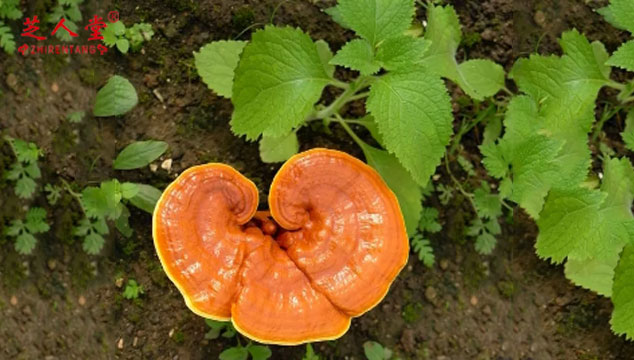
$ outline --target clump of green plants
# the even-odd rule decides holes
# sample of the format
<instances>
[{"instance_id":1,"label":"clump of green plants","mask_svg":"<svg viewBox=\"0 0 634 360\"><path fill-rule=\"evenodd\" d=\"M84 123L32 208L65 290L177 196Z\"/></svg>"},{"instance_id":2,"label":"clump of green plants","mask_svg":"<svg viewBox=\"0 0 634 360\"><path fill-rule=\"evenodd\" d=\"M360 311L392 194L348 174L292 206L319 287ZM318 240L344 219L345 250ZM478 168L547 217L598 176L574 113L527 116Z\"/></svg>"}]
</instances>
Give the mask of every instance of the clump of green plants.
<instances>
[{"instance_id":1,"label":"clump of green plants","mask_svg":"<svg viewBox=\"0 0 634 360\"><path fill-rule=\"evenodd\" d=\"M139 298L144 292L143 287L137 283L135 279L129 279L123 292L123 297L129 300L134 300Z\"/></svg>"},{"instance_id":2,"label":"clump of green plants","mask_svg":"<svg viewBox=\"0 0 634 360\"><path fill-rule=\"evenodd\" d=\"M223 350L219 356L219 360L247 360L250 355L253 360L266 360L272 356L272 352L267 346L259 345L249 342L246 346L242 346L236 331L231 322L225 322L208 319L204 320L210 329L205 335L205 339L216 339L221 336L225 338L236 338L237 341L237 345Z\"/></svg>"},{"instance_id":3,"label":"clump of green plants","mask_svg":"<svg viewBox=\"0 0 634 360\"><path fill-rule=\"evenodd\" d=\"M18 219L12 221L9 227L5 229L5 233L7 236L15 238L14 247L17 252L24 255L31 254L37 242L37 239L35 235L48 232L50 228L46 218L48 216L45 209L38 207L32 207L27 212L24 220Z\"/></svg>"},{"instance_id":4,"label":"clump of green plants","mask_svg":"<svg viewBox=\"0 0 634 360\"><path fill-rule=\"evenodd\" d=\"M70 31L77 33L79 29L77 22L82 21L82 15L79 6L85 0L58 0L56 5L47 17L47 22L51 24L57 24L61 19L65 19L64 24ZM70 42L73 38L67 31L57 31L55 35L59 40Z\"/></svg>"},{"instance_id":5,"label":"clump of green plants","mask_svg":"<svg viewBox=\"0 0 634 360\"><path fill-rule=\"evenodd\" d=\"M11 20L16 20L22 17L22 12L19 7L21 1L17 0L2 0L0 3L0 47L7 53L12 54L15 52L16 46L14 35L10 27L5 22L6 19Z\"/></svg>"},{"instance_id":6,"label":"clump of green plants","mask_svg":"<svg viewBox=\"0 0 634 360\"><path fill-rule=\"evenodd\" d=\"M41 178L41 172L37 162L42 155L42 151L38 148L36 144L31 142L26 142L22 140L9 137L4 137L11 148L16 160L5 174L5 178L15 182L14 191L17 196L24 199L28 199L32 198L37 187L37 179Z\"/></svg>"},{"instance_id":7,"label":"clump of green plants","mask_svg":"<svg viewBox=\"0 0 634 360\"><path fill-rule=\"evenodd\" d=\"M114 23L109 23L106 28L102 32L103 38L103 42L106 46L111 47L115 46L121 53L126 54L131 50L131 51L135 52L140 50L144 42L150 41L154 34L154 32L151 24L145 23L138 23L134 24L130 27L126 27L121 20Z\"/></svg>"},{"instance_id":8,"label":"clump of green plants","mask_svg":"<svg viewBox=\"0 0 634 360\"><path fill-rule=\"evenodd\" d=\"M341 125L362 149L368 163L379 172L398 197L410 236L414 234L421 214L422 187L426 185L443 155L451 137L453 119L450 100L442 76L453 80L475 99L482 99L496 94L504 85L504 72L500 66L488 60L469 60L458 64L454 55L461 41L460 24L453 8L428 5L428 27L423 38L413 22L415 3L409 0L388 1L362 0L340 0L337 6L326 11L341 25L359 35L333 54L328 44L322 40L314 41L299 28L268 26L253 33L251 41L216 41L204 46L194 55L196 67L203 81L219 95L231 99L234 107L231 123L233 132L250 140L259 140L261 158L266 162L282 162L298 151L297 131L313 121L320 121L326 130L333 123ZM368 112L360 117L350 118L345 105L354 101L363 101ZM335 65L354 71L358 76L347 83L335 77ZM375 145L368 144L356 135L353 126L364 126L372 135ZM337 88L338 96L331 102L320 101L325 87ZM377 6L381 9L381 17L375 14Z\"/></svg>"}]
</instances>

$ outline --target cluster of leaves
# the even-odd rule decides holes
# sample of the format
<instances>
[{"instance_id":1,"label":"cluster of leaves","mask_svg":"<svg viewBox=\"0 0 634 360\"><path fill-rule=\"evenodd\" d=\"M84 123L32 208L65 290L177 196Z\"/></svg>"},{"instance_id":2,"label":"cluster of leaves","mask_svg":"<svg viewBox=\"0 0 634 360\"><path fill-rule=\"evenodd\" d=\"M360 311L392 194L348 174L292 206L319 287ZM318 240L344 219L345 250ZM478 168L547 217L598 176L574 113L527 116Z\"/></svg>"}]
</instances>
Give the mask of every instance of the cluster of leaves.
<instances>
[{"instance_id":1,"label":"cluster of leaves","mask_svg":"<svg viewBox=\"0 0 634 360\"><path fill-rule=\"evenodd\" d=\"M47 22L53 24L57 24L61 19L65 19L64 24L68 29L76 33L78 32L78 27L77 22L82 21L82 15L79 6L85 0L58 0L56 5L47 17ZM73 37L66 31L59 31L54 35L59 39L68 42L72 41Z\"/></svg>"},{"instance_id":2,"label":"cluster of leaves","mask_svg":"<svg viewBox=\"0 0 634 360\"><path fill-rule=\"evenodd\" d=\"M250 355L253 360L266 360L272 356L271 350L266 346L254 344L250 342L247 346L242 346L238 338L238 343L236 346L225 349L219 356L219 360L247 360ZM231 322L226 322L209 319L204 319L210 330L205 335L205 339L216 339L221 336L228 339L236 337L237 333Z\"/></svg>"},{"instance_id":3,"label":"cluster of leaves","mask_svg":"<svg viewBox=\"0 0 634 360\"><path fill-rule=\"evenodd\" d=\"M300 29L270 26L255 32L250 41L218 41L210 43L194 54L197 70L203 81L218 94L231 100L234 106L231 122L232 131L251 140L260 139L260 152L263 160L269 162L284 161L298 151L297 130L311 121L322 120L326 125L334 121L340 123L363 150L368 164L376 168L398 197L410 236L414 234L421 215L422 188L426 185L443 155L451 137L453 116L449 97L441 76L453 80L475 99L491 96L503 88L504 72L501 67L488 60L470 60L459 63L454 56L462 37L457 15L452 7L428 6L428 30L422 38L419 31L411 31L415 5L413 0L340 0L337 6L326 11L343 27L353 30L359 36L346 44L334 55L325 41L314 41ZM366 98L367 115L357 119L344 119L346 103ZM362 125L368 129L382 149L367 144L355 134L348 124ZM347 84L334 77L336 65L359 72L359 76ZM341 94L329 104L318 103L326 86L341 88Z\"/></svg>"},{"instance_id":4,"label":"cluster of leaves","mask_svg":"<svg viewBox=\"0 0 634 360\"><path fill-rule=\"evenodd\" d=\"M137 283L135 279L129 279L123 293L123 297L129 300L133 300L138 299L140 295L144 294L144 291L142 286Z\"/></svg>"},{"instance_id":5,"label":"cluster of leaves","mask_svg":"<svg viewBox=\"0 0 634 360\"><path fill-rule=\"evenodd\" d=\"M122 53L126 55L130 49L134 52L140 50L143 43L150 40L154 34L151 24L145 23L137 23L130 27L126 27L121 20L116 22L108 24L106 28L102 32L104 45L111 47L115 46Z\"/></svg>"},{"instance_id":6,"label":"cluster of leaves","mask_svg":"<svg viewBox=\"0 0 634 360\"><path fill-rule=\"evenodd\" d=\"M19 7L21 1L17 0L0 0L0 48L4 49L5 52L11 54L15 52L16 46L15 39L10 27L4 22L5 19L14 20L18 19L22 17L22 13Z\"/></svg>"},{"instance_id":7,"label":"cluster of leaves","mask_svg":"<svg viewBox=\"0 0 634 360\"><path fill-rule=\"evenodd\" d=\"M30 254L34 248L37 242L35 235L49 231L50 227L46 220L47 213L44 209L37 207L32 207L27 212L24 221L20 219L13 220L8 228L5 229L5 235L15 238L14 247L17 252L24 255Z\"/></svg>"},{"instance_id":8,"label":"cluster of leaves","mask_svg":"<svg viewBox=\"0 0 634 360\"><path fill-rule=\"evenodd\" d=\"M42 153L35 143L29 142L28 143L22 140L9 137L5 137L15 156L16 160L5 174L5 178L15 182L14 190L16 195L21 198L26 199L32 198L37 187L36 180L42 176L37 162Z\"/></svg>"}]
</instances>

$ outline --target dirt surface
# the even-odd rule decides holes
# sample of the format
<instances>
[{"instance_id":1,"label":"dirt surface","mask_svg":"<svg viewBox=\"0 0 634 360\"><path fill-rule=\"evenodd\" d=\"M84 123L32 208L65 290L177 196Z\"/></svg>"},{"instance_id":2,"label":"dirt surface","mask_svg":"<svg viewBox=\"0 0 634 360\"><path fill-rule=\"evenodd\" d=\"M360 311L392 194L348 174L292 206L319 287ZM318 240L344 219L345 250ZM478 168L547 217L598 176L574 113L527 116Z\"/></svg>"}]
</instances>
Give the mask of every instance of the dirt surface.
<instances>
[{"instance_id":1,"label":"dirt surface","mask_svg":"<svg viewBox=\"0 0 634 360\"><path fill-rule=\"evenodd\" d=\"M214 161L230 164L257 183L262 204L267 202L265 191L279 166L261 163L256 145L233 136L228 127L232 103L211 93L196 75L191 54L209 41L231 38L249 39L251 30L270 22L300 26L317 39L326 39L335 51L352 36L321 12L335 1L273 1L150 0L90 2L81 6L85 17L118 9L125 24L143 21L152 23L157 34L140 52L124 56L112 49L104 56L0 56L0 133L35 142L44 150L42 183L60 184L63 178L77 190L109 178L147 183L162 188L189 166ZM568 283L561 268L539 260L534 252L536 225L518 208L504 219L497 249L491 256L478 255L462 231L472 215L465 199L456 193L448 206L441 206L435 192L425 202L439 209L443 231L431 237L438 261L433 269L427 269L413 256L384 301L369 313L353 321L350 331L340 340L315 344L315 351L327 359L363 359L363 342L370 340L379 341L404 359L634 359L634 344L612 335L608 323L611 307L610 301ZM128 240L112 231L100 256L87 256L70 230L81 214L77 204L67 193L54 208L40 195L29 204L48 208L52 230L40 238L33 256L18 256L9 239L0 237L0 359L214 359L224 349L237 344L235 339L205 340L207 328L203 320L190 312L163 272L153 248L150 215L133 208L131 222L135 234ZM613 51L625 35L609 26L594 11L607 1L557 0L476 0L472 1L449 1L458 11L466 38L458 56L491 58L509 70L515 59L533 52L560 53L557 40L562 31L574 27ZM113 73L127 77L139 93L139 105L124 117L96 118L89 114L97 90ZM172 158L170 170L112 171L113 155L134 140L157 139L169 142L169 150L156 164ZM332 126L330 134L320 127L304 127L299 134L302 149L322 146L344 150L356 156L363 156L341 128ZM11 220L24 213L27 204L14 196L10 184L2 179L0 183L0 233ZM485 175L476 146L480 142L477 129L465 136L463 154L474 162L478 176ZM121 283L134 278L146 292L137 301L123 299ZM273 347L273 359L301 359L306 347ZM25 15L44 15L51 6L51 0L24 1ZM86 110L88 115L81 124L70 124L64 117L75 110ZM13 159L6 144L0 146L0 168L5 169ZM449 183L448 176L441 169L435 183ZM354 115L363 111L359 104L351 104L347 110ZM456 163L451 165L457 176L465 177ZM465 112L455 107L458 125ZM452 85L454 100L463 95ZM607 123L607 132L619 125ZM416 16L425 19L422 7Z\"/></svg>"}]
</instances>

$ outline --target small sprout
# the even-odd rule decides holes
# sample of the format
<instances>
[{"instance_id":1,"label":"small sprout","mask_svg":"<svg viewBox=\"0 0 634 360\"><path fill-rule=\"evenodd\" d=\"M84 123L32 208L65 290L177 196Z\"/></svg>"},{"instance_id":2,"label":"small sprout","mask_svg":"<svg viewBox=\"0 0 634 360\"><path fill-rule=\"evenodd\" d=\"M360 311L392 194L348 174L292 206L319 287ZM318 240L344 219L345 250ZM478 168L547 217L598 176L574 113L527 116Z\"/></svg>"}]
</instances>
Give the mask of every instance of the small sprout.
<instances>
[{"instance_id":1,"label":"small sprout","mask_svg":"<svg viewBox=\"0 0 634 360\"><path fill-rule=\"evenodd\" d=\"M368 341L363 344L364 350L365 355L368 360L387 360L391 359L393 354L391 350L383 347L380 343L372 341Z\"/></svg>"},{"instance_id":2,"label":"small sprout","mask_svg":"<svg viewBox=\"0 0 634 360\"><path fill-rule=\"evenodd\" d=\"M46 184L46 185L44 189L47 194L46 197L48 202L51 206L56 204L57 202L61 197L62 188L58 186L49 184Z\"/></svg>"},{"instance_id":3,"label":"small sprout","mask_svg":"<svg viewBox=\"0 0 634 360\"><path fill-rule=\"evenodd\" d=\"M139 298L140 295L144 294L144 291L142 286L137 283L134 279L129 279L123 293L123 297L127 299L132 300Z\"/></svg>"},{"instance_id":4,"label":"small sprout","mask_svg":"<svg viewBox=\"0 0 634 360\"><path fill-rule=\"evenodd\" d=\"M210 329L205 335L205 339L216 339L220 336L227 338L231 338L236 335L236 331L231 322L223 322L210 319L205 319L205 323L207 324Z\"/></svg>"},{"instance_id":5,"label":"small sprout","mask_svg":"<svg viewBox=\"0 0 634 360\"><path fill-rule=\"evenodd\" d=\"M43 152L33 143L28 143L22 140L5 137L5 139L9 144L16 158L16 161L5 175L5 179L15 181L14 191L17 196L24 199L29 199L34 195L37 185L35 180L41 178L41 172L38 166L37 161Z\"/></svg>"},{"instance_id":6,"label":"small sprout","mask_svg":"<svg viewBox=\"0 0 634 360\"><path fill-rule=\"evenodd\" d=\"M50 227L46 220L47 213L44 209L37 207L33 207L26 213L25 221L19 220L13 220L10 225L5 231L6 236L15 237L14 247L17 252L23 255L27 255L32 252L37 242L35 235L49 231Z\"/></svg>"},{"instance_id":7,"label":"small sprout","mask_svg":"<svg viewBox=\"0 0 634 360\"><path fill-rule=\"evenodd\" d=\"M441 183L437 185L436 190L439 194L438 196L440 201L443 206L446 206L449 202L453 196L453 192L452 188Z\"/></svg>"},{"instance_id":8,"label":"small sprout","mask_svg":"<svg viewBox=\"0 0 634 360\"><path fill-rule=\"evenodd\" d=\"M154 32L151 24L145 23L137 23L127 29L121 20L117 22L109 24L102 32L104 44L109 47L116 46L119 51L124 54L127 54L129 50L136 51L140 50L143 43L150 40L154 34Z\"/></svg>"},{"instance_id":9,"label":"small sprout","mask_svg":"<svg viewBox=\"0 0 634 360\"><path fill-rule=\"evenodd\" d=\"M270 349L267 346L250 344L245 347L238 345L234 347L229 348L223 351L219 356L219 360L247 360L250 354L253 360L265 360L271 357L272 353Z\"/></svg>"},{"instance_id":10,"label":"small sprout","mask_svg":"<svg viewBox=\"0 0 634 360\"><path fill-rule=\"evenodd\" d=\"M83 120L85 116L85 111L76 111L67 115L66 119L71 123L81 123Z\"/></svg>"},{"instance_id":11,"label":"small sprout","mask_svg":"<svg viewBox=\"0 0 634 360\"><path fill-rule=\"evenodd\" d=\"M306 350L305 354L302 359L303 360L320 360L320 356L315 353L311 344L310 343L306 345Z\"/></svg>"}]
</instances>

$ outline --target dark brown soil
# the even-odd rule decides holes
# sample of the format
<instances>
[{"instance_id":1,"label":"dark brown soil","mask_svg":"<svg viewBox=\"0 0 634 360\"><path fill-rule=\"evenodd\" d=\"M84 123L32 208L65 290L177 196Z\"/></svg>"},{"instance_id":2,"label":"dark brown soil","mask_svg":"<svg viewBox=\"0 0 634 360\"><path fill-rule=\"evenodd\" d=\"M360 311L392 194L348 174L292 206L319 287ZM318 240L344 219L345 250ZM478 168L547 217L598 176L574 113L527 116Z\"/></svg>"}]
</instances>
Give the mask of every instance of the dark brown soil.
<instances>
[{"instance_id":1,"label":"dark brown soil","mask_svg":"<svg viewBox=\"0 0 634 360\"><path fill-rule=\"evenodd\" d=\"M63 178L78 189L108 178L148 183L162 188L187 166L214 161L228 163L253 180L261 190L267 189L278 166L261 163L256 145L231 135L228 125L232 109L230 101L217 97L198 80L191 53L210 41L237 37L249 39L248 25L255 28L270 21L302 27L316 39L326 39L336 50L351 36L321 12L335 1L283 1L274 15L278 0L168 1L148 0L142 1L87 2L82 8L84 16L118 10L124 23L151 22L157 33L141 52L124 56L113 50L105 56L7 56L0 52L0 133L36 142L45 152L42 183L59 184ZM539 260L534 252L536 225L518 209L507 216L497 248L492 256L479 256L461 231L472 216L466 202L458 194L444 207L433 193L426 203L439 209L443 231L432 238L438 265L428 270L413 256L384 301L371 312L354 321L349 332L337 341L315 344L315 350L327 359L363 359L362 343L371 340L382 343L404 359L634 359L634 345L610 333L608 321L611 310L610 301L571 285L564 277L562 268ZM135 234L129 239L112 234L100 256L87 256L71 233L72 223L80 218L78 206L67 194L52 208L41 194L30 204L47 207L53 228L40 239L32 256L16 255L10 240L0 237L0 359L214 359L224 349L236 344L236 339L205 340L206 324L188 310L177 290L164 275L152 245L150 215L133 209L131 221ZM562 31L574 27L613 51L624 35L610 27L593 11L607 1L581 0L458 0L450 1L458 10L467 41L458 56L490 58L509 69L517 58L533 52L559 53L557 39ZM141 102L132 112L118 118L96 118L89 115L95 93L113 73L123 75L135 85ZM131 141L157 138L169 143L170 149L158 162L173 159L171 170L111 171L113 155ZM362 158L360 151L338 126L329 134L319 127L300 130L301 149L323 146L340 149ZM18 215L22 215L27 203L17 200L6 180L0 180L0 230ZM465 136L463 153L477 165L477 173L484 176L476 146L479 140L476 131ZM145 294L133 302L122 297L121 282L133 278L144 287ZM306 347L273 347L273 359L301 359ZM44 16L52 0L25 1L26 14ZM81 124L71 124L64 120L67 113L83 109L89 114ZM5 168L12 158L5 144L0 149L0 168ZM441 171L437 182L449 183L448 176ZM359 105L350 105L350 113L362 111ZM12 24L17 34L21 24Z\"/></svg>"}]
</instances>

